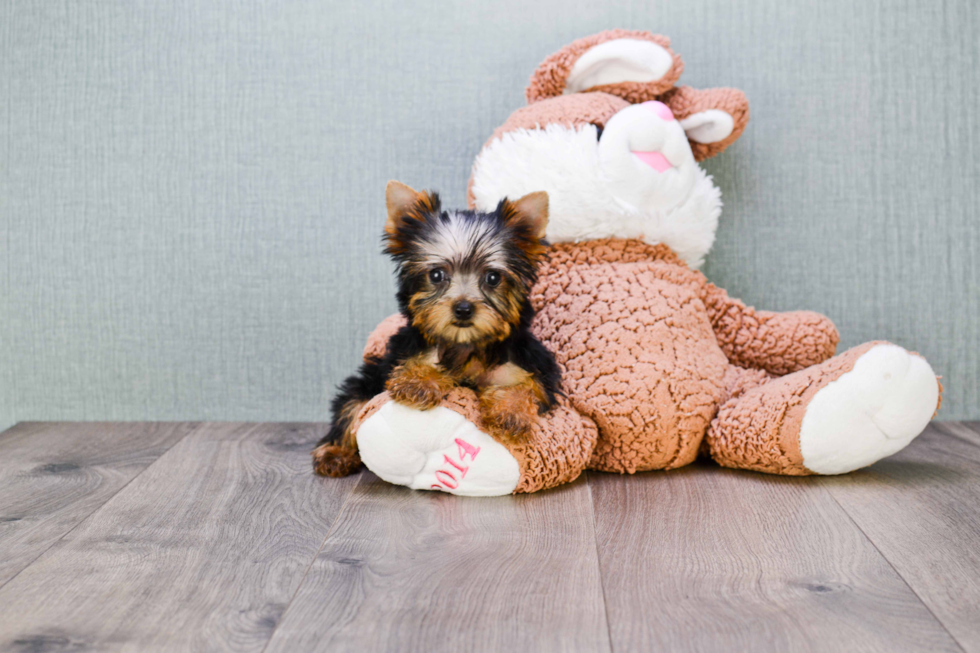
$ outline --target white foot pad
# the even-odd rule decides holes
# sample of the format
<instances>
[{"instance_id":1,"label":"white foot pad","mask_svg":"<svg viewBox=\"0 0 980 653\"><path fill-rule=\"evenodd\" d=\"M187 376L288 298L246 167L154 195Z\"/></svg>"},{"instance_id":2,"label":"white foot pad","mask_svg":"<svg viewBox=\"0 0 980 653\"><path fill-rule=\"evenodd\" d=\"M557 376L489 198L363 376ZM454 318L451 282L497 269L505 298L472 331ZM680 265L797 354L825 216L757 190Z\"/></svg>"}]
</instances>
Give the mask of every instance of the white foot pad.
<instances>
[{"instance_id":1,"label":"white foot pad","mask_svg":"<svg viewBox=\"0 0 980 653\"><path fill-rule=\"evenodd\" d=\"M437 490L464 496L493 496L510 494L516 488L520 475L518 463L505 447L483 432L457 412L441 406L430 410L421 411L390 401L361 425L357 434L358 449L363 463L378 477L388 482L416 489Z\"/></svg>"},{"instance_id":2,"label":"white foot pad","mask_svg":"<svg viewBox=\"0 0 980 653\"><path fill-rule=\"evenodd\" d=\"M935 374L925 359L895 345L883 344L871 348L857 360L852 370L818 391L807 407L800 429L800 444L804 465L817 474L841 474L867 466L902 449L923 431L936 409L939 390Z\"/></svg>"}]
</instances>

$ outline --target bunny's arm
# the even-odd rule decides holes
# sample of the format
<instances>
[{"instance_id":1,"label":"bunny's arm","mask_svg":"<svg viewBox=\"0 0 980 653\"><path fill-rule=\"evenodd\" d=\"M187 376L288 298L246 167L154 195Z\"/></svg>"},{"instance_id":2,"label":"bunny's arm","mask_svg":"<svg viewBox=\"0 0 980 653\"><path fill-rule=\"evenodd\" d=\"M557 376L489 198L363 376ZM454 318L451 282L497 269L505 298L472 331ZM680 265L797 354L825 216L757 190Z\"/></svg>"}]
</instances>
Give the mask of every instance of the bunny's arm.
<instances>
[{"instance_id":1,"label":"bunny's arm","mask_svg":"<svg viewBox=\"0 0 980 653\"><path fill-rule=\"evenodd\" d=\"M368 337L363 353L363 357L366 361L370 358L380 359L384 357L389 339L406 323L405 317L398 312L384 319L372 332Z\"/></svg>"},{"instance_id":2,"label":"bunny's arm","mask_svg":"<svg viewBox=\"0 0 980 653\"><path fill-rule=\"evenodd\" d=\"M730 298L724 290L709 283L704 286L702 299L708 311L719 345L732 364L746 368L761 369L771 374L780 376L821 363L834 355L839 339L837 329L829 318L811 311L773 312L756 310L737 299Z\"/></svg>"}]
</instances>

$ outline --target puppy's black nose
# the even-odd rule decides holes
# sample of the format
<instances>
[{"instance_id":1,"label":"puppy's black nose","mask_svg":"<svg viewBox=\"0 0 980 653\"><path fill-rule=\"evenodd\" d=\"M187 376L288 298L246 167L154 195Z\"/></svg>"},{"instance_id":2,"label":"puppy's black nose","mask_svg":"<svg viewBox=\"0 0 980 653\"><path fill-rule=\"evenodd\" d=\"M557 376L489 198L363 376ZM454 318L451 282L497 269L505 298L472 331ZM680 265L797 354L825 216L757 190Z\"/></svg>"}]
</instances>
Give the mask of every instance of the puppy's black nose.
<instances>
[{"instance_id":1,"label":"puppy's black nose","mask_svg":"<svg viewBox=\"0 0 980 653\"><path fill-rule=\"evenodd\" d=\"M456 318L460 320L468 320L473 316L475 308L473 304L466 300L461 300L454 304L453 309L453 313Z\"/></svg>"}]
</instances>

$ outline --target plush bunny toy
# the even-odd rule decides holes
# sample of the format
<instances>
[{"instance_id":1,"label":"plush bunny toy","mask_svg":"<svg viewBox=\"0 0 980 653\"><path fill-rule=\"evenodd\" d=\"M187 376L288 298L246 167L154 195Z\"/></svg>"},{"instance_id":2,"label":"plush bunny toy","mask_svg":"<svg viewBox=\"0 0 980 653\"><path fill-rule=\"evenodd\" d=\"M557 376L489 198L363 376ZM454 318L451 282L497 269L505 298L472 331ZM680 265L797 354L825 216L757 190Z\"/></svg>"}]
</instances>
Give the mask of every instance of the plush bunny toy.
<instances>
[{"instance_id":1,"label":"plush bunny toy","mask_svg":"<svg viewBox=\"0 0 980 653\"><path fill-rule=\"evenodd\" d=\"M490 137L475 161L469 191L471 205L489 211L502 199L545 189L551 199L547 236L553 245L531 299L538 312L532 329L562 366L565 400L542 418L527 441L501 444L481 429L477 400L470 389L454 389L437 408L421 412L396 403L383 392L360 411L357 437L361 458L376 475L392 483L465 495L491 495L534 491L571 481L585 469L624 473L682 467L703 453L725 466L783 475L840 474L864 467L905 447L922 430L938 408L941 387L929 364L920 356L885 342L869 342L834 357L839 334L830 320L814 312L760 312L729 296L696 271L712 244L720 211L720 193L697 162L719 153L740 136L749 118L745 95L734 89L699 90L675 86L684 66L667 38L646 32L613 30L579 40L547 58L532 76L524 106ZM392 315L371 336L365 355L378 355L404 318Z\"/></svg>"}]
</instances>

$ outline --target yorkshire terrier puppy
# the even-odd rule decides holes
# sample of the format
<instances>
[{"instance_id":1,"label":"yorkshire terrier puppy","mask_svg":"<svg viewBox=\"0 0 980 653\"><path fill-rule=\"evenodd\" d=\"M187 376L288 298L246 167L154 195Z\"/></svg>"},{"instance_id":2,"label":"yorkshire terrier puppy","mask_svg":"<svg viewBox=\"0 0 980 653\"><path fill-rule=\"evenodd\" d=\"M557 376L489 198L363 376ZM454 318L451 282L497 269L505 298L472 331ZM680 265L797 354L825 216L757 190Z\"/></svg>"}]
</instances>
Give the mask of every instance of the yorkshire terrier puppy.
<instances>
[{"instance_id":1,"label":"yorkshire terrier puppy","mask_svg":"<svg viewBox=\"0 0 980 653\"><path fill-rule=\"evenodd\" d=\"M345 476L356 470L360 464L352 423L365 403L385 389L396 402L423 410L435 407L453 387L461 385L475 389L479 395L483 425L494 438L517 440L527 437L538 415L552 407L560 390L560 371L552 355L529 331L534 312L527 297L536 279L537 264L545 249L544 235L548 217L548 195L544 192L532 193L512 202L504 199L493 212L442 211L437 193L418 192L393 180L386 187L388 217L385 229L385 252L395 261L398 284L397 302L408 323L389 339L384 357L365 360L357 374L345 379L332 403L333 426L313 452L315 472L328 476Z\"/></svg>"}]
</instances>

